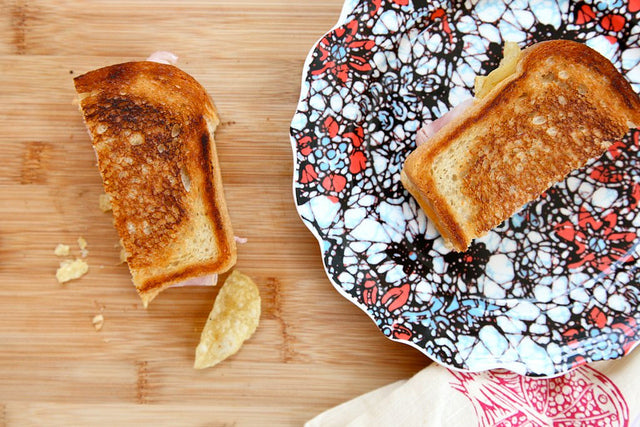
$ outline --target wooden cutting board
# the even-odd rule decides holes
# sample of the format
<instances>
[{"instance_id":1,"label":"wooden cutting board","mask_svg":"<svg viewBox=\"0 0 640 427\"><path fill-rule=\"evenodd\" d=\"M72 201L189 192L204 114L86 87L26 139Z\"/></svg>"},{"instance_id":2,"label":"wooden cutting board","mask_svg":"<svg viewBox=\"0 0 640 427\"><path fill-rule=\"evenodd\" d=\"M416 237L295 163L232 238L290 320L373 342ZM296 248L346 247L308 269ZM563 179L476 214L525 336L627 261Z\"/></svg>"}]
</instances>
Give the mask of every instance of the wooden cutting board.
<instances>
[{"instance_id":1,"label":"wooden cutting board","mask_svg":"<svg viewBox=\"0 0 640 427\"><path fill-rule=\"evenodd\" d=\"M342 0L184 1L85 1L3 0L0 9L0 425L134 425L143 422L159 425L299 425L326 409L358 395L410 375L429 364L429 360L414 349L385 339L367 316L344 299L333 289L324 272L317 243L297 216L292 195L292 155L287 130L298 99L302 64L313 43L336 23L342 6ZM179 65L203 84L217 104L223 122L216 135L228 204L236 233L249 241L240 247L237 268L256 279L263 298L263 315L257 332L236 355L211 370L192 370L194 350L218 289L186 288L165 291L145 310L135 292L126 266L118 264L117 238L109 216L97 208L102 189L90 141L75 105L72 77L97 67L130 60L139 60L158 49L173 51L180 56ZM60 286L53 277L60 260L52 253L58 243L68 243L77 255L77 239L82 235L88 241L90 272L82 279ZM98 333L91 323L95 314L104 314L104 327Z\"/></svg>"}]
</instances>

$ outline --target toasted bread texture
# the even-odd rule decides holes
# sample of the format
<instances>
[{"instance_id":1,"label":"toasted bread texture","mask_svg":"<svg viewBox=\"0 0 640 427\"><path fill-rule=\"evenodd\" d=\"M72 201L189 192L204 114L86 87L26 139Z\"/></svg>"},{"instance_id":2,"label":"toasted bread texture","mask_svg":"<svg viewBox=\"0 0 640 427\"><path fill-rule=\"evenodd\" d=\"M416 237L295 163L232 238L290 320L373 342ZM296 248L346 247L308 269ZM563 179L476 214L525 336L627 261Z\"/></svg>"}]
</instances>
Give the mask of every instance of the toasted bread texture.
<instances>
[{"instance_id":1,"label":"toasted bread texture","mask_svg":"<svg viewBox=\"0 0 640 427\"><path fill-rule=\"evenodd\" d=\"M145 61L119 64L95 70L74 79L81 109L95 149L105 191L110 197L115 225L126 253L134 284L145 306L164 289L172 285L195 277L224 272L236 262L236 246L225 200L213 133L219 121L216 110L204 89L195 79L174 66Z\"/></svg>"},{"instance_id":2,"label":"toasted bread texture","mask_svg":"<svg viewBox=\"0 0 640 427\"><path fill-rule=\"evenodd\" d=\"M631 127L640 126L640 99L625 79L607 59L585 45L573 41L556 40L536 44L522 51L513 73L500 82L484 96L408 156L401 174L401 180L440 232L447 244L457 251L464 251L475 238L483 236L575 169L582 167L590 160L603 154L613 141L623 137Z\"/></svg>"}]
</instances>

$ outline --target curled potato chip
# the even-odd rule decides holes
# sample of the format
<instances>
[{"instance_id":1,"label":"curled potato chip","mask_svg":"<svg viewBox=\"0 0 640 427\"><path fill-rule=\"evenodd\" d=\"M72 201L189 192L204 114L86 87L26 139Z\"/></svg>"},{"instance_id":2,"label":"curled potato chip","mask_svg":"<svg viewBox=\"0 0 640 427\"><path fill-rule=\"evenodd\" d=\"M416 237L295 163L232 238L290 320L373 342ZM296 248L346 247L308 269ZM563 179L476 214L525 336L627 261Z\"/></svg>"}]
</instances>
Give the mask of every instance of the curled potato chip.
<instances>
[{"instance_id":1,"label":"curled potato chip","mask_svg":"<svg viewBox=\"0 0 640 427\"><path fill-rule=\"evenodd\" d=\"M227 279L220 291L201 334L200 342L196 349L194 368L201 369L213 366L237 352L245 341L252 336L258 326L261 308L261 302L258 288L249 277L235 270Z\"/></svg>"}]
</instances>

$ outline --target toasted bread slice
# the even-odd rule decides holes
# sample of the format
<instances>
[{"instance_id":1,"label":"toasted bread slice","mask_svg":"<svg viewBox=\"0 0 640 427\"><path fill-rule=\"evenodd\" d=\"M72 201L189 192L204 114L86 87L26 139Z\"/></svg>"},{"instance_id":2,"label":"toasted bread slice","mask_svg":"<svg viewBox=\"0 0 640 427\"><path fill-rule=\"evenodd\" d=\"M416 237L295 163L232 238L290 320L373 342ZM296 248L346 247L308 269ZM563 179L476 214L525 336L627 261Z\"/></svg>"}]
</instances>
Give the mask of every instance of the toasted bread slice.
<instances>
[{"instance_id":1,"label":"toasted bread slice","mask_svg":"<svg viewBox=\"0 0 640 427\"><path fill-rule=\"evenodd\" d=\"M447 244L457 251L464 251L475 238L482 236L515 213L525 204L534 199L573 170L582 167L591 159L603 154L611 142L624 136L630 128L640 125L640 100L629 84L607 59L585 45L573 41L555 40L536 44L522 51L512 74L505 77L483 97L479 99L408 156L401 174L402 183L415 198L440 232Z\"/></svg>"},{"instance_id":2,"label":"toasted bread slice","mask_svg":"<svg viewBox=\"0 0 640 427\"><path fill-rule=\"evenodd\" d=\"M160 292L171 285L200 276L224 272L236 262L236 247L224 196L213 133L219 122L216 110L204 89L195 79L174 66L145 61L119 64L95 70L74 79L84 120L91 135L106 193L110 196L115 225L126 253L134 284L145 306Z\"/></svg>"}]
</instances>

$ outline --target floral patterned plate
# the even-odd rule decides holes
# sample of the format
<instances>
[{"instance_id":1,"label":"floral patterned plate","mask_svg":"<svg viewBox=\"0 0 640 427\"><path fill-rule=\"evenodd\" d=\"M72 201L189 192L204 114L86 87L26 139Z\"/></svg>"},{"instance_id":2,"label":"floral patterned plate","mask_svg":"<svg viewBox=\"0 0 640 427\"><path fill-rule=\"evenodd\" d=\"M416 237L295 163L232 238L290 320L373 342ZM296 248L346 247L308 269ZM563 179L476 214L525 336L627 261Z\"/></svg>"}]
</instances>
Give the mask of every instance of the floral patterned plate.
<instances>
[{"instance_id":1,"label":"floral patterned plate","mask_svg":"<svg viewBox=\"0 0 640 427\"><path fill-rule=\"evenodd\" d=\"M312 48L305 64L300 101L290 129L295 162L294 191L300 217L319 240L327 275L338 290L367 313L388 338L412 345L436 361L451 368L473 371L501 368L533 376L555 376L588 362L622 357L633 349L640 338L639 282L640 175L638 130L629 133L601 158L569 176L460 255L448 251L411 196L403 189L398 176L405 158L414 148L417 128L472 95L473 78L497 67L505 39L525 46L541 40L564 38L583 42L605 55L624 73L636 91L640 90L640 0L580 1L525 0L446 2L418 0L347 0L337 25Z\"/></svg>"}]
</instances>

